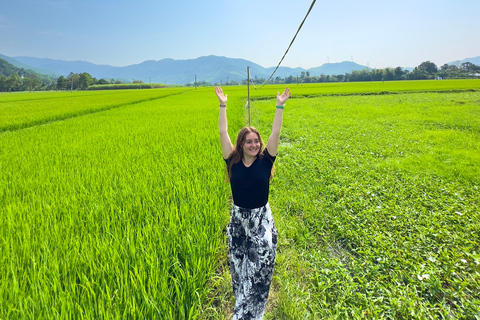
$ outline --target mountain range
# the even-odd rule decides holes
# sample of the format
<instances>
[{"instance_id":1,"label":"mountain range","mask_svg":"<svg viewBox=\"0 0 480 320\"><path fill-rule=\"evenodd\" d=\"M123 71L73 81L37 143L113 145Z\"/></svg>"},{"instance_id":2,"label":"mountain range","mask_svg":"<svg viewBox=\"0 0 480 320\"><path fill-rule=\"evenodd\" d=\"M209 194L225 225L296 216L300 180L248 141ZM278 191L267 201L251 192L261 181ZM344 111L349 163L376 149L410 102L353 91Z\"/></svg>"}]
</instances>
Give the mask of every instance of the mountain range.
<instances>
[{"instance_id":1,"label":"mountain range","mask_svg":"<svg viewBox=\"0 0 480 320\"><path fill-rule=\"evenodd\" d=\"M69 61L30 57L25 56L11 57L0 54L0 58L4 59L15 66L26 69L31 69L39 73L51 75L55 77L62 76L68 76L71 72L76 73L86 72L98 79L105 78L127 81L140 80L147 83L185 84L194 82L196 75L198 81L204 81L212 83L220 83L233 80L239 82L247 79L247 67L250 67L250 77L255 78L269 78L275 67L265 68L248 60L223 57L212 55L186 60L163 59L158 61L150 60L137 64L121 67L105 65L99 65L83 61ZM291 75L296 76L308 71L311 76L329 75L350 73L355 70L361 70L367 67L349 61L337 63L328 63L318 67L308 69L300 68L279 67L274 76L284 78Z\"/></svg>"},{"instance_id":2,"label":"mountain range","mask_svg":"<svg viewBox=\"0 0 480 320\"><path fill-rule=\"evenodd\" d=\"M268 79L276 67L265 68L249 60L210 55L186 60L163 59L158 61L150 60L137 64L121 67L105 65L99 65L83 61L68 61L24 56L10 57L0 54L0 58L7 60L11 64L20 68L31 69L39 73L58 77L62 75L67 76L71 73L81 73L86 72L98 79L102 78L120 80L128 82L135 80L140 80L146 83L183 84L194 83L195 79L199 82L204 81L212 83L221 83L232 80L240 82L247 78L247 67L250 67L250 77ZM299 75L303 72L308 72L312 76L345 74L357 70L361 70L368 67L349 61L344 61L337 63L326 63L321 66L307 69L299 68L279 67L274 76L282 78ZM480 56L447 63L450 64L460 64L467 61L475 64L480 65Z\"/></svg>"}]
</instances>

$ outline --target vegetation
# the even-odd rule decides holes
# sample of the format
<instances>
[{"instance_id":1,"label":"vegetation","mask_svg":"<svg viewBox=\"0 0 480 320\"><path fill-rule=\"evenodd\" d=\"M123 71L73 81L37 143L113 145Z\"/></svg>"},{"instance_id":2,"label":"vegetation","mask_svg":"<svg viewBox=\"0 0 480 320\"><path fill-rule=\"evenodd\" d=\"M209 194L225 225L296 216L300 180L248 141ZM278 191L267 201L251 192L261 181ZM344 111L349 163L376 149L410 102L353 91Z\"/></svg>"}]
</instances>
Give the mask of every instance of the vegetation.
<instances>
[{"instance_id":1,"label":"vegetation","mask_svg":"<svg viewBox=\"0 0 480 320\"><path fill-rule=\"evenodd\" d=\"M43 75L33 71L15 67L4 59L0 59L0 92L32 91L45 90L84 90L89 89L94 90L113 89L154 88L163 87L159 84L151 84L147 85L138 80L133 80L131 84L127 84L119 80L111 79L96 79L86 72L80 73L75 73L71 72L67 77L61 76L55 79L54 77Z\"/></svg>"},{"instance_id":2,"label":"vegetation","mask_svg":"<svg viewBox=\"0 0 480 320\"><path fill-rule=\"evenodd\" d=\"M272 184L271 204L280 234L276 270L266 319L476 319L480 311L480 295L477 289L480 282L479 219L480 147L478 133L480 129L480 93L475 81L462 81L463 85L470 83L472 91L455 89L457 81L417 82L419 93L400 82L355 84L345 84L342 88L353 93L332 92L329 86L305 86L292 88L295 98L287 103L275 179ZM228 318L233 304L227 261L217 278L214 308L206 311L204 318ZM283 87L265 87L252 103L252 124L266 134L270 131L273 99L260 99L278 91ZM388 86L386 91L358 92L363 84L363 90ZM438 84L451 85L450 92L444 88L433 88ZM236 93L227 89L229 96ZM395 94L395 85L401 90ZM302 100L302 94L310 97ZM313 97L316 88L318 96Z\"/></svg>"},{"instance_id":3,"label":"vegetation","mask_svg":"<svg viewBox=\"0 0 480 320\"><path fill-rule=\"evenodd\" d=\"M26 95L21 93L17 93L12 95L3 95L0 101L0 112L2 112L2 117L0 120L0 132L5 131L10 131L55 121L63 120L84 115L116 108L128 105L157 99L171 95L177 95L188 89L177 88L158 91L145 90L132 92L127 90L116 93L109 91L105 92L85 91L76 92L72 94L68 92L44 92L39 95Z\"/></svg>"},{"instance_id":4,"label":"vegetation","mask_svg":"<svg viewBox=\"0 0 480 320\"><path fill-rule=\"evenodd\" d=\"M301 72L299 76L295 76L291 75L284 78L276 77L269 82L272 84L298 84L317 83L340 82L387 81L410 80L445 79L464 79L479 78L480 66L468 62L463 63L459 66L444 64L439 71L435 64L429 61L427 61L414 68L412 72L399 67L395 68L375 69L366 68L358 71L353 71L350 73L335 75L329 75L311 76L309 72ZM255 85L261 85L265 83L267 79L261 78L254 78L251 82ZM244 80L242 84L246 85L248 81ZM236 81L233 85L237 85Z\"/></svg>"},{"instance_id":5,"label":"vegetation","mask_svg":"<svg viewBox=\"0 0 480 320\"><path fill-rule=\"evenodd\" d=\"M411 71L399 67L395 68L375 69L366 68L349 73L333 75L326 75L312 76L309 71L305 71L296 76L292 75L284 78L278 76L269 81L269 84L297 84L320 83L346 82L386 81L409 80L445 79L468 79L480 77L480 67L470 62L466 62L459 65L444 65L439 69L433 62L425 61ZM134 79L130 82L117 79L97 79L88 73L70 73L67 77L63 76L56 78L41 75L32 71L17 68L4 60L0 59L0 92L47 90L95 90L128 89L136 88L145 89L162 87L162 84L146 84L142 81ZM211 82L206 80L185 83L185 87L197 87L212 86ZM214 85L247 85L247 80L240 81L229 80L227 75L225 83L214 83ZM254 86L264 85L266 79L262 77L258 78L254 75L250 82ZM204 61L207 65L209 61Z\"/></svg>"},{"instance_id":6,"label":"vegetation","mask_svg":"<svg viewBox=\"0 0 480 320\"><path fill-rule=\"evenodd\" d=\"M53 80L48 76L42 75L33 71L20 68L14 66L9 63L5 60L0 58L0 92L13 91L30 91L40 89L40 88L50 90L53 86Z\"/></svg>"},{"instance_id":7,"label":"vegetation","mask_svg":"<svg viewBox=\"0 0 480 320\"><path fill-rule=\"evenodd\" d=\"M270 316L275 319L328 318L344 318L434 319L441 318L474 319L480 313L480 297L478 286L480 282L479 213L480 141L478 134L480 127L480 92L470 93L416 93L374 96L321 97L305 100L293 100L286 115L283 145L277 165L277 177L284 175L273 184L272 205L277 213L281 241L277 278L276 308ZM260 119L258 127L268 131L268 100L255 104L260 112L253 119Z\"/></svg>"},{"instance_id":8,"label":"vegetation","mask_svg":"<svg viewBox=\"0 0 480 320\"><path fill-rule=\"evenodd\" d=\"M0 167L0 318L102 318L227 319L233 304L227 262L224 229L229 219L229 186L224 181L224 164L221 159L217 134L218 104L211 88L177 89L25 93L0 94ZM276 270L266 319L364 319L434 319L438 318L475 319L480 311L479 185L480 169L480 93L476 80L420 81L314 84L292 87L293 97L286 105L282 137L270 201L280 235ZM270 131L276 92L285 86L268 86L252 91L252 123L265 135ZM229 130L232 138L246 122L246 87L224 87L229 99Z\"/></svg>"},{"instance_id":9,"label":"vegetation","mask_svg":"<svg viewBox=\"0 0 480 320\"><path fill-rule=\"evenodd\" d=\"M87 87L87 90L112 90L131 89L147 89L162 88L166 87L165 84L147 84L140 82L139 83L123 84L107 84L91 85Z\"/></svg>"},{"instance_id":10,"label":"vegetation","mask_svg":"<svg viewBox=\"0 0 480 320\"><path fill-rule=\"evenodd\" d=\"M72 97L69 102L91 96L106 103L113 101L123 106L70 118L66 121L38 123L51 116L39 113L37 122L26 130L19 129L0 134L0 161L2 168L0 179L0 314L1 319L28 318L140 318L189 319L195 317L208 292L204 290L215 269L222 236L221 229L225 223L228 186L222 182L221 159L215 151L217 142L215 110L211 109L211 92L179 94L183 89L110 91ZM50 100L43 110L64 106L63 93L57 93L57 104ZM157 98L142 102L143 97L134 99L137 94L148 94L156 91ZM27 99L34 104L38 102L27 94L16 94L18 100ZM13 95L0 95L2 99Z\"/></svg>"}]
</instances>

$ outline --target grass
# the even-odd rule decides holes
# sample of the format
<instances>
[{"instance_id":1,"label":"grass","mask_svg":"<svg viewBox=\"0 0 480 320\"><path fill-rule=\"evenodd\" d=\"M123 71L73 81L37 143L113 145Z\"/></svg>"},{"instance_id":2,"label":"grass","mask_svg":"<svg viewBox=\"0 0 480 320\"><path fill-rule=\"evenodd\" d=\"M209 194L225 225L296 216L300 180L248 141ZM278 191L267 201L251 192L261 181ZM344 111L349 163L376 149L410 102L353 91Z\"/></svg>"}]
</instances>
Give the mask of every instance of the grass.
<instances>
[{"instance_id":1,"label":"grass","mask_svg":"<svg viewBox=\"0 0 480 320\"><path fill-rule=\"evenodd\" d=\"M290 101L285 111L285 122L277 167L277 178L272 187L271 201L281 231L277 275L280 290L278 308L269 316L276 319L323 318L341 319L348 318L478 318L480 298L477 290L479 283L479 185L480 151L479 92L466 93L421 93L397 95L330 97ZM271 102L256 102L258 126L268 132Z\"/></svg>"},{"instance_id":2,"label":"grass","mask_svg":"<svg viewBox=\"0 0 480 320\"><path fill-rule=\"evenodd\" d=\"M166 319L195 318L208 292L204 289L215 270L226 214L229 187L223 182L222 161L214 151L218 143L217 132L210 129L216 126L217 111L208 104L211 93L204 92L203 96L189 93L133 104L20 130L4 132L0 136L0 219L0 318L161 318Z\"/></svg>"},{"instance_id":3,"label":"grass","mask_svg":"<svg viewBox=\"0 0 480 320\"><path fill-rule=\"evenodd\" d=\"M212 87L194 90L172 89L64 93L0 94L0 148L0 319L31 318L103 318L222 319L231 317L233 307L224 229L228 221L230 189L225 182L217 131L218 104ZM477 80L463 81L433 81L291 86L294 97L286 105L281 142L270 200L280 235L276 269L265 319L380 319L479 318L480 303L478 291L480 268L479 233L480 95ZM252 123L265 137L270 133L276 94L282 86L268 86L252 92ZM231 139L247 121L245 87L227 87L229 128Z\"/></svg>"},{"instance_id":4,"label":"grass","mask_svg":"<svg viewBox=\"0 0 480 320\"><path fill-rule=\"evenodd\" d=\"M84 91L71 93L69 92L38 92L30 93L0 94L0 111L2 114L0 121L0 132L20 129L43 124L53 121L59 121L96 112L103 111L136 103L159 99L187 91L185 88L174 88L176 89L136 90L123 90L119 92L110 92L106 91L98 92L88 92Z\"/></svg>"}]
</instances>

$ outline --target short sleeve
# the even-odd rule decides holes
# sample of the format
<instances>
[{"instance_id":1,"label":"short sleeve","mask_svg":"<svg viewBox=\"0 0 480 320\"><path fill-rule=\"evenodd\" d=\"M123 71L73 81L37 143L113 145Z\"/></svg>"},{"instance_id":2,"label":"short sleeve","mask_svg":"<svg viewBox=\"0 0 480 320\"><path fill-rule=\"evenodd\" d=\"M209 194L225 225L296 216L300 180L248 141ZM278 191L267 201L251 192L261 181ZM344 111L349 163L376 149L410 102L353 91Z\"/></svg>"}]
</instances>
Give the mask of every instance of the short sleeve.
<instances>
[{"instance_id":1,"label":"short sleeve","mask_svg":"<svg viewBox=\"0 0 480 320\"><path fill-rule=\"evenodd\" d=\"M270 155L270 154L266 148L265 147L263 154L264 152L264 157L265 157L271 160L273 164L274 160L275 162L276 156L274 156Z\"/></svg>"}]
</instances>

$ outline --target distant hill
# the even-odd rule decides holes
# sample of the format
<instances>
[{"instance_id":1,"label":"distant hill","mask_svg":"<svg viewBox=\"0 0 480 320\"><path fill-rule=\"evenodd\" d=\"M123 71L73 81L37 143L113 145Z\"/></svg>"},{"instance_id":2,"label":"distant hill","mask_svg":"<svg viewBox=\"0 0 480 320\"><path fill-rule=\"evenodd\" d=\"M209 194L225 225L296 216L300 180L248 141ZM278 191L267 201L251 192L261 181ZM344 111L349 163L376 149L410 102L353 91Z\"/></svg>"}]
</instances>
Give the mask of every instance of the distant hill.
<instances>
[{"instance_id":1,"label":"distant hill","mask_svg":"<svg viewBox=\"0 0 480 320\"><path fill-rule=\"evenodd\" d=\"M472 63L476 65L480 66L480 56L476 56L478 57L467 58L459 61L454 61L447 63L450 65L454 64L455 66L456 64L461 65L463 63L468 62Z\"/></svg>"},{"instance_id":2,"label":"distant hill","mask_svg":"<svg viewBox=\"0 0 480 320\"><path fill-rule=\"evenodd\" d=\"M311 75L322 75L320 74L329 75L335 75L349 73L353 71L358 71L366 68L366 66L360 65L354 62L348 61L337 63L328 63L316 68L312 68L308 70Z\"/></svg>"},{"instance_id":3,"label":"distant hill","mask_svg":"<svg viewBox=\"0 0 480 320\"><path fill-rule=\"evenodd\" d=\"M26 68L21 68L16 66L12 64L8 61L0 57L0 76L4 76L8 78L14 74L16 74L20 77L26 77L33 76L37 78L41 81L46 84L50 83L54 80L51 77L43 74L41 74L29 69L25 69L30 66L25 66Z\"/></svg>"},{"instance_id":4,"label":"distant hill","mask_svg":"<svg viewBox=\"0 0 480 320\"><path fill-rule=\"evenodd\" d=\"M27 70L31 70L40 74L53 76L56 77L60 76L61 74L55 72L50 70L46 69L37 68L33 66L26 63L23 63L11 57L10 57L0 54L0 59L4 59L12 65L19 68Z\"/></svg>"},{"instance_id":5,"label":"distant hill","mask_svg":"<svg viewBox=\"0 0 480 320\"><path fill-rule=\"evenodd\" d=\"M78 73L87 72L97 79L105 78L125 81L140 80L146 83L186 84L195 82L195 74L198 81L206 81L212 83L220 83L233 80L240 82L247 78L247 66L250 66L250 74L252 78L262 78L267 79L276 67L265 68L248 60L231 58L210 55L193 59L182 60L166 59L145 61L141 63L122 67L117 67L106 65L99 65L83 61L69 61L20 56L12 58L0 54L3 59L20 68L30 69L43 74L59 76L68 76L69 72ZM350 61L335 63L326 63L321 66L308 69L300 68L279 67L274 77L281 77L296 76L308 71L311 76L348 74L355 70L361 70L367 67ZM480 66L480 57L475 57L449 63L450 64L460 64L467 61Z\"/></svg>"},{"instance_id":6,"label":"distant hill","mask_svg":"<svg viewBox=\"0 0 480 320\"><path fill-rule=\"evenodd\" d=\"M193 83L197 74L197 81L205 81L213 83L219 83L233 80L240 82L247 78L247 66L250 67L251 78L268 78L276 67L265 68L248 60L223 57L211 55L187 60L162 59L157 61L151 60L138 64L121 67L117 67L106 65L98 65L83 61L68 61L20 56L13 59L18 63L22 63L38 70L48 70L47 72L67 76L70 72L77 73L87 72L97 79L103 78L108 79L112 78L126 81L139 80L155 83L180 84ZM328 63L316 68L307 69L299 68L279 67L274 77L284 78L291 75L296 76L303 72L309 71L311 76L329 75L350 73L354 70L360 70L366 67L348 61L339 63Z\"/></svg>"}]
</instances>

